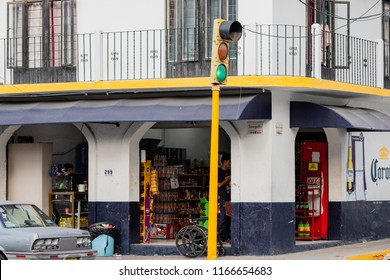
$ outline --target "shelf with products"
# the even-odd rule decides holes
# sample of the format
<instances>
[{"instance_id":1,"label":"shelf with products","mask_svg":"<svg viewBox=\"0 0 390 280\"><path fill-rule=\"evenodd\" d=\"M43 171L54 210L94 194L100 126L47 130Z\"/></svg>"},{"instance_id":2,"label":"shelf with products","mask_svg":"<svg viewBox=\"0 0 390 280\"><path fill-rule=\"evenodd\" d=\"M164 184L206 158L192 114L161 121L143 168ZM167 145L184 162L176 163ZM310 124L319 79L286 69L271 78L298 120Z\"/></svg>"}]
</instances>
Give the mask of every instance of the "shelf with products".
<instances>
[{"instance_id":1,"label":"shelf with products","mask_svg":"<svg viewBox=\"0 0 390 280\"><path fill-rule=\"evenodd\" d=\"M178 198L178 194L176 190L163 190L158 193L160 194L155 197L153 207L153 222L159 224L164 224L177 223L177 219L178 203L177 205Z\"/></svg>"},{"instance_id":2,"label":"shelf with products","mask_svg":"<svg viewBox=\"0 0 390 280\"><path fill-rule=\"evenodd\" d=\"M85 192L50 192L49 195L49 215L52 220L58 225L62 227L81 228L88 228L88 194Z\"/></svg>"},{"instance_id":3,"label":"shelf with products","mask_svg":"<svg viewBox=\"0 0 390 280\"><path fill-rule=\"evenodd\" d=\"M208 196L208 187L209 175L205 173L187 173L178 175L179 180L178 197L178 222L181 227L188 225L191 218L197 218L201 216L202 209L201 208L201 198L206 196Z\"/></svg>"},{"instance_id":4,"label":"shelf with products","mask_svg":"<svg viewBox=\"0 0 390 280\"><path fill-rule=\"evenodd\" d=\"M152 210L153 214L153 225L155 229L160 228L168 228L172 230L172 234L163 236L160 234L152 234L150 238L173 238L176 231L178 220L177 212L178 210L178 189L177 174L182 172L183 165L167 166L166 161L164 156L159 156L157 161L156 158L154 162L154 167L158 173L158 177L159 193L154 197L153 208Z\"/></svg>"},{"instance_id":5,"label":"shelf with products","mask_svg":"<svg viewBox=\"0 0 390 280\"><path fill-rule=\"evenodd\" d=\"M296 190L296 217L297 221L296 240L309 240L313 241L316 240L321 239L320 232L320 225L321 203L321 177L309 177L307 183L299 184Z\"/></svg>"}]
</instances>

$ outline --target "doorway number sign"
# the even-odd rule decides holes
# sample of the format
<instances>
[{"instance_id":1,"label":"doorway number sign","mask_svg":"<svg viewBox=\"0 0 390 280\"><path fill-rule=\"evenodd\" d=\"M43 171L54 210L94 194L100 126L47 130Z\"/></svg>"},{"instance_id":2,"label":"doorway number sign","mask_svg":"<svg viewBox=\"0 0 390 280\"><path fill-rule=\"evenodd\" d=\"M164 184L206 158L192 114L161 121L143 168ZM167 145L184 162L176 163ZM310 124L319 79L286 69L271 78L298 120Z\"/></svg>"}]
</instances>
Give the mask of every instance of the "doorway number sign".
<instances>
[{"instance_id":1,"label":"doorway number sign","mask_svg":"<svg viewBox=\"0 0 390 280\"><path fill-rule=\"evenodd\" d=\"M107 176L112 176L113 174L113 170L109 169L105 169L104 171L104 175Z\"/></svg>"}]
</instances>

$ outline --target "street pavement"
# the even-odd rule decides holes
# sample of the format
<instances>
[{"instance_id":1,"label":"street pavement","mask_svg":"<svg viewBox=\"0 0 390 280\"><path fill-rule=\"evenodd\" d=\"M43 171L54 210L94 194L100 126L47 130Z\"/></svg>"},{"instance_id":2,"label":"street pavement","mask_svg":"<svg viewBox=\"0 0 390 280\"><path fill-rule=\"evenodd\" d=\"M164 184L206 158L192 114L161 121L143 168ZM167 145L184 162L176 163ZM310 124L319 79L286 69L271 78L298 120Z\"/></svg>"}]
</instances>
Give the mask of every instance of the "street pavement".
<instances>
[{"instance_id":1,"label":"street pavement","mask_svg":"<svg viewBox=\"0 0 390 280\"><path fill-rule=\"evenodd\" d=\"M346 245L342 245L320 249L304 251L293 253L268 256L237 256L227 255L216 258L219 260L277 260L377 260L390 259L390 238L373 241L363 242ZM164 256L160 255L149 256L131 255L115 255L108 257L97 257L98 260L185 260L183 259L192 260L180 255L168 255ZM203 259L207 259L207 256L195 258L201 260ZM144 246L148 246L146 243Z\"/></svg>"}]
</instances>

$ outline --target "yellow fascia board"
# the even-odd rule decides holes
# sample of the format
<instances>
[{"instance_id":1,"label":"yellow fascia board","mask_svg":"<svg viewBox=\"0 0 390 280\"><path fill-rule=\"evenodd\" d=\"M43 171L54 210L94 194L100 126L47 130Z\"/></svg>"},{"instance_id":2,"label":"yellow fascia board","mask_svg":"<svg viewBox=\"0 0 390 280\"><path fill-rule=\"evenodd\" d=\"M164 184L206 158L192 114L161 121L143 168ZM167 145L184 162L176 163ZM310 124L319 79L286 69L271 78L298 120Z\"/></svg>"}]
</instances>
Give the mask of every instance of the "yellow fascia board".
<instances>
[{"instance_id":1,"label":"yellow fascia board","mask_svg":"<svg viewBox=\"0 0 390 280\"><path fill-rule=\"evenodd\" d=\"M254 86L266 88L274 88L278 87L289 88L299 88L324 91L324 90L365 94L371 95L384 96L390 96L390 90L373 87L359 85L339 82L328 80L320 80L313 78L302 77L282 76L244 76L240 77L229 77L228 86ZM245 82L239 79L245 79Z\"/></svg>"},{"instance_id":2,"label":"yellow fascia board","mask_svg":"<svg viewBox=\"0 0 390 280\"><path fill-rule=\"evenodd\" d=\"M211 87L209 77L201 77L199 78L180 78L158 79L128 80L82 82L53 83L29 84L0 85L0 94L18 94L39 93L62 92L73 92L77 91L82 92L94 91L134 89L147 90L160 89L189 88L204 88ZM390 90L326 80L319 80L314 78L282 76L232 76L228 78L227 87L256 87L269 89L276 88L305 89L313 91L318 90L323 92L324 90L369 95L381 96L385 97L390 96Z\"/></svg>"},{"instance_id":3,"label":"yellow fascia board","mask_svg":"<svg viewBox=\"0 0 390 280\"><path fill-rule=\"evenodd\" d=\"M86 91L103 90L135 89L150 89L173 88L191 87L210 86L209 79L205 78L183 78L179 79L155 79L133 80L98 81L90 82L78 82L56 83L26 84L4 85L0 85L0 94L7 94L47 92L47 93L54 92L78 91L82 92Z\"/></svg>"}]
</instances>

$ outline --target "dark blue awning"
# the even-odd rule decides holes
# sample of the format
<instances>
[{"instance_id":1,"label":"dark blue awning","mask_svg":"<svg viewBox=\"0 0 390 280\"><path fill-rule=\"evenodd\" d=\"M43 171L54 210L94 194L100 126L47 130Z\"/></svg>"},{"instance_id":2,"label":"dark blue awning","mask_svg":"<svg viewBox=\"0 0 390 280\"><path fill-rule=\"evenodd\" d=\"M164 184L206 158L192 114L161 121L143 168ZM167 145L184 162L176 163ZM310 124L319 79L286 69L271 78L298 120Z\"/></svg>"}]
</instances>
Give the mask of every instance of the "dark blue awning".
<instances>
[{"instance_id":1,"label":"dark blue awning","mask_svg":"<svg viewBox=\"0 0 390 280\"><path fill-rule=\"evenodd\" d=\"M390 130L390 116L374 110L362 108L345 107L323 105L307 102L290 102L290 127L309 128L348 128L370 130L377 130L386 131Z\"/></svg>"},{"instance_id":2,"label":"dark blue awning","mask_svg":"<svg viewBox=\"0 0 390 280\"><path fill-rule=\"evenodd\" d=\"M176 97L164 98L100 100L88 100L57 102L13 103L4 103L0 104L0 125L42 124L59 123L88 122L126 122L149 121L153 122L164 121L211 121L211 97L202 97ZM260 94L248 96L220 96L219 120L271 119L271 93L260 93Z\"/></svg>"}]
</instances>

